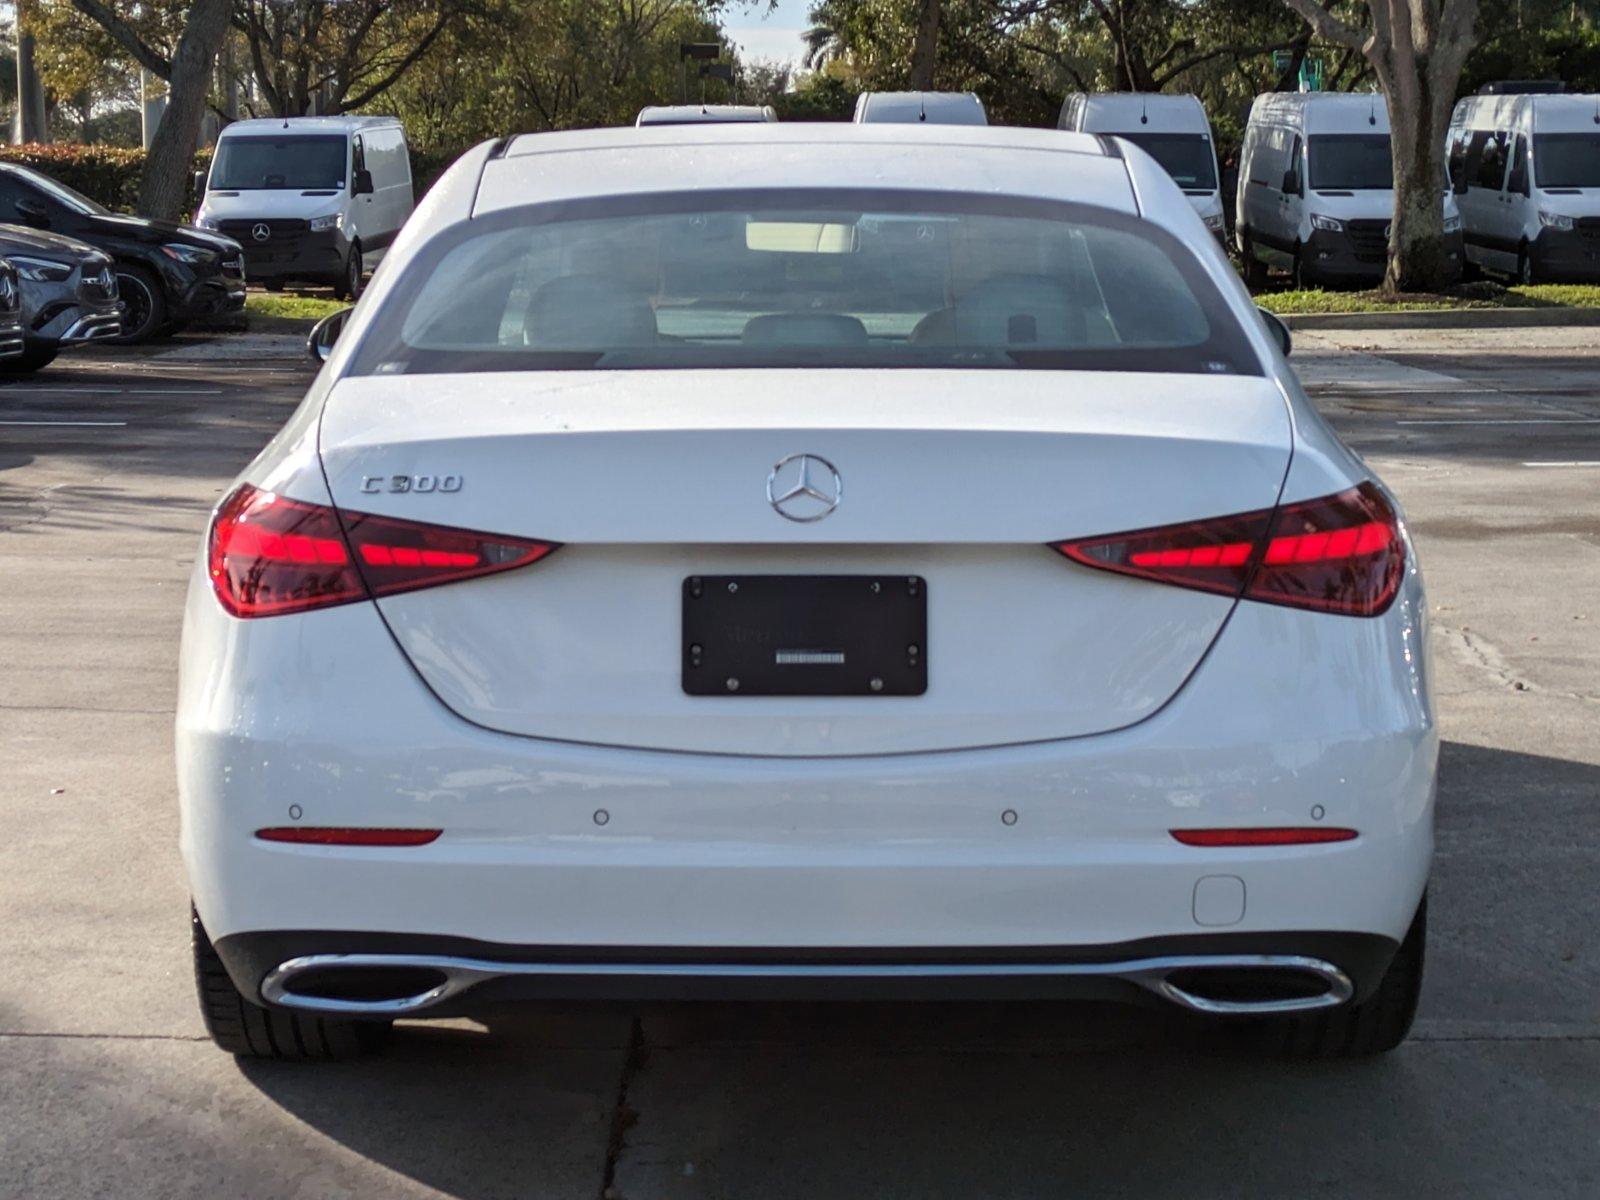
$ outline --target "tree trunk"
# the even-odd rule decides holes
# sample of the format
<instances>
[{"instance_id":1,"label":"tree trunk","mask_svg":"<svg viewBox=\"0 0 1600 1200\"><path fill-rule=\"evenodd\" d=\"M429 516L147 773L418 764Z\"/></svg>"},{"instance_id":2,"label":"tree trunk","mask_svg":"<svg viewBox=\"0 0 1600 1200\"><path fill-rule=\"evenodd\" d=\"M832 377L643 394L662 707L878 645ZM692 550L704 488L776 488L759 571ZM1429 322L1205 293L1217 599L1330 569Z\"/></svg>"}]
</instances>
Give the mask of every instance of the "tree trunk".
<instances>
[{"instance_id":1,"label":"tree trunk","mask_svg":"<svg viewBox=\"0 0 1600 1200\"><path fill-rule=\"evenodd\" d=\"M193 0L182 36L172 59L169 103L148 152L141 178L137 206L140 215L175 220L182 210L189 190L194 156L206 103L213 64L227 32L232 0Z\"/></svg>"},{"instance_id":2,"label":"tree trunk","mask_svg":"<svg viewBox=\"0 0 1600 1200\"><path fill-rule=\"evenodd\" d=\"M1383 288L1386 293L1441 291L1453 282L1443 227L1444 145L1454 92L1437 93L1426 62L1418 61L1409 80L1395 80L1398 85L1388 97L1396 203Z\"/></svg>"},{"instance_id":3,"label":"tree trunk","mask_svg":"<svg viewBox=\"0 0 1600 1200\"><path fill-rule=\"evenodd\" d=\"M914 90L928 91L933 89L934 71L936 62L942 0L920 0L918 20L910 70L910 87Z\"/></svg>"}]
</instances>

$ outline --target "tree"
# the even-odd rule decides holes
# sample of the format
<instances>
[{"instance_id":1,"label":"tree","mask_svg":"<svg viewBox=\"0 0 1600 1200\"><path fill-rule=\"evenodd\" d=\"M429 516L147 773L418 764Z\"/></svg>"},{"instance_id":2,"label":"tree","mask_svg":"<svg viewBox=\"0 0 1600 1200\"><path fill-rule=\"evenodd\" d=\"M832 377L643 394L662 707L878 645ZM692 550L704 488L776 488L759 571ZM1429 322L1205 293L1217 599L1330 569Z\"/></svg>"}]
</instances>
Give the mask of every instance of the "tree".
<instances>
[{"instance_id":1,"label":"tree","mask_svg":"<svg viewBox=\"0 0 1600 1200\"><path fill-rule=\"evenodd\" d=\"M1383 287L1386 293L1441 290L1449 280L1440 192L1445 178L1444 145L1449 120L1465 61L1474 46L1478 0L1367 0L1370 24L1360 29L1338 18L1317 0L1282 0L1325 41L1361 53L1371 65L1386 99L1391 129L1390 137L1396 202Z\"/></svg>"},{"instance_id":2,"label":"tree","mask_svg":"<svg viewBox=\"0 0 1600 1200\"><path fill-rule=\"evenodd\" d=\"M919 0L915 35L910 68L910 83L914 90L931 90L933 86L942 5L941 0Z\"/></svg>"},{"instance_id":3,"label":"tree","mask_svg":"<svg viewBox=\"0 0 1600 1200\"><path fill-rule=\"evenodd\" d=\"M180 214L189 190L190 172L204 114L212 69L226 34L232 0L189 0L183 7L181 31L170 57L164 54L148 40L135 21L105 0L72 0L75 7L103 27L136 62L169 84L168 106L149 149L141 177L137 209L144 216L174 219Z\"/></svg>"}]
</instances>

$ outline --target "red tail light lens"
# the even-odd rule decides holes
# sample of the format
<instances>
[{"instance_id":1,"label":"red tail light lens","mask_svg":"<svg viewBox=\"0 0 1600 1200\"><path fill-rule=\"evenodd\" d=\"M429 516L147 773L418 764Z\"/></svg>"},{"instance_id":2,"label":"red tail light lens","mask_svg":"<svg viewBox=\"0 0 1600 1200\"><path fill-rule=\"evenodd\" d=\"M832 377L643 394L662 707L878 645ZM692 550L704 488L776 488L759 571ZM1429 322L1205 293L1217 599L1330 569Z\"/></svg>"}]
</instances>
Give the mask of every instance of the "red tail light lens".
<instances>
[{"instance_id":1,"label":"red tail light lens","mask_svg":"<svg viewBox=\"0 0 1600 1200\"><path fill-rule=\"evenodd\" d=\"M291 500L244 484L219 507L209 535L209 570L218 599L227 611L237 617L262 617L336 605L501 572L538 561L557 547L554 543L514 539L359 513L337 513L333 508Z\"/></svg>"},{"instance_id":2,"label":"red tail light lens","mask_svg":"<svg viewBox=\"0 0 1600 1200\"><path fill-rule=\"evenodd\" d=\"M1354 616L1378 616L1391 605L1403 575L1404 551L1396 515L1375 485L1367 483L1328 497L1267 510L1054 545L1060 553L1084 565L1191 588L1264 602Z\"/></svg>"},{"instance_id":3,"label":"red tail light lens","mask_svg":"<svg viewBox=\"0 0 1600 1200\"><path fill-rule=\"evenodd\" d=\"M1356 839L1358 832L1354 829L1334 827L1243 827L1245 828L1182 829L1169 831L1174 838L1184 845L1202 847L1278 846L1333 843Z\"/></svg>"},{"instance_id":4,"label":"red tail light lens","mask_svg":"<svg viewBox=\"0 0 1600 1200\"><path fill-rule=\"evenodd\" d=\"M369 827L269 827L255 831L255 837L262 840L285 843L303 844L358 846L417 846L429 844L438 839L443 831L436 829L424 829Z\"/></svg>"}]
</instances>

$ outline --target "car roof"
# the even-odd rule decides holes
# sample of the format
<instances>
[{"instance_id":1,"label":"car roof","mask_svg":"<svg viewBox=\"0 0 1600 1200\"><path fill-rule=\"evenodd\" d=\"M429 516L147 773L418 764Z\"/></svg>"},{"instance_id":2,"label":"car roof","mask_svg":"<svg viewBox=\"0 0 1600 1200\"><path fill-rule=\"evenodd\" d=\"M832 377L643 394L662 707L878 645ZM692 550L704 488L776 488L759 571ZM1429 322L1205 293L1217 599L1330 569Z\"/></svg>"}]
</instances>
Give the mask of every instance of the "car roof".
<instances>
[{"instance_id":1,"label":"car roof","mask_svg":"<svg viewBox=\"0 0 1600 1200\"><path fill-rule=\"evenodd\" d=\"M1193 94L1109 92L1084 94L1084 116L1111 123L1117 127L1137 130L1141 117L1157 114L1166 121L1178 118L1198 131L1209 128L1207 115L1201 101Z\"/></svg>"},{"instance_id":2,"label":"car roof","mask_svg":"<svg viewBox=\"0 0 1600 1200\"><path fill-rule=\"evenodd\" d=\"M853 119L859 123L943 123L978 126L987 125L987 115L976 93L966 92L906 91L901 92L864 92L858 99Z\"/></svg>"},{"instance_id":3,"label":"car roof","mask_svg":"<svg viewBox=\"0 0 1600 1200\"><path fill-rule=\"evenodd\" d=\"M762 122L776 122L774 110L769 106L721 104L717 105L692 104L680 105L646 106L639 113L635 123L639 126L682 124L696 124Z\"/></svg>"},{"instance_id":4,"label":"car roof","mask_svg":"<svg viewBox=\"0 0 1600 1200\"><path fill-rule=\"evenodd\" d=\"M1077 201L1131 214L1138 211L1125 163L1093 135L1023 128L926 124L746 123L710 129L694 125L589 130L521 135L507 141L484 162L470 211L479 214L545 201L647 193L737 189L860 188L979 192ZM929 153L937 154L938 170L929 170Z\"/></svg>"},{"instance_id":5,"label":"car roof","mask_svg":"<svg viewBox=\"0 0 1600 1200\"><path fill-rule=\"evenodd\" d=\"M235 121L224 127L219 136L264 135L275 133L348 133L381 126L400 126L399 118L391 116L326 116L322 117L254 118Z\"/></svg>"}]
</instances>

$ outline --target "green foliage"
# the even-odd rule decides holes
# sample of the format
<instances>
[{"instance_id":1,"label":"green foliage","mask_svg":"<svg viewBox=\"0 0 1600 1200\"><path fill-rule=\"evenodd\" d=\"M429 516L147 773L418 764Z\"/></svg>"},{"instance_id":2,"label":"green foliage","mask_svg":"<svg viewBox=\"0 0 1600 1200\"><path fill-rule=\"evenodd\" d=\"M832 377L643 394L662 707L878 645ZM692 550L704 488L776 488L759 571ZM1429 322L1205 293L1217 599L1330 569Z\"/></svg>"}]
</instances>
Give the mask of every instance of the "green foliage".
<instances>
[{"instance_id":1,"label":"green foliage","mask_svg":"<svg viewBox=\"0 0 1600 1200\"><path fill-rule=\"evenodd\" d=\"M98 145L52 143L0 147L0 160L32 168L72 188L115 211L132 211L136 201L140 177L146 157L144 150ZM205 170L209 168L210 150L195 155L194 170Z\"/></svg>"},{"instance_id":2,"label":"green foliage","mask_svg":"<svg viewBox=\"0 0 1600 1200\"><path fill-rule=\"evenodd\" d=\"M1496 283L1483 281L1460 286L1441 294L1408 294L1395 299L1386 299L1379 291L1327 291L1319 289L1293 290L1261 293L1254 298L1259 306L1278 314L1317 314L1383 312L1452 309L1581 307L1600 307L1600 285L1538 285L1505 287Z\"/></svg>"},{"instance_id":3,"label":"green foliage","mask_svg":"<svg viewBox=\"0 0 1600 1200\"><path fill-rule=\"evenodd\" d=\"M309 324L350 306L348 302L317 296L252 292L246 298L246 312L253 318L264 318L268 323L289 322Z\"/></svg>"}]
</instances>

